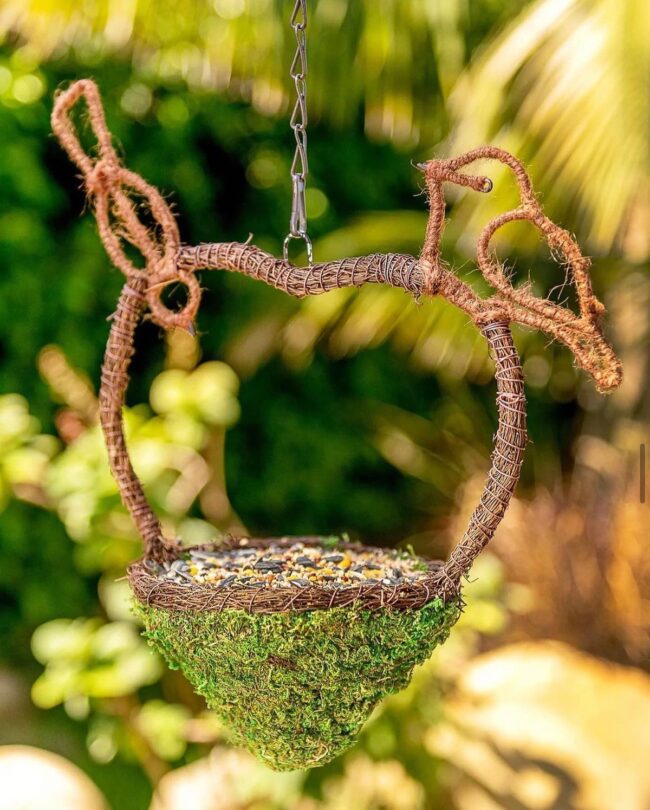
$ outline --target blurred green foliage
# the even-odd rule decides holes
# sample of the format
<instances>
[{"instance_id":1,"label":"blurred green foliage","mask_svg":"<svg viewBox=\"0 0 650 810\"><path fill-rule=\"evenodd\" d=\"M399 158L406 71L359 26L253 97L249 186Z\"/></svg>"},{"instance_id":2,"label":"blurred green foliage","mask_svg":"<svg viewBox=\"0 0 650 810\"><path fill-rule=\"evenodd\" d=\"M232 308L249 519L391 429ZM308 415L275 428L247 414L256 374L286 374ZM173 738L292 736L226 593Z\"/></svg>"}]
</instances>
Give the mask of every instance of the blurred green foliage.
<instances>
[{"instance_id":1,"label":"blurred green foliage","mask_svg":"<svg viewBox=\"0 0 650 810\"><path fill-rule=\"evenodd\" d=\"M114 697L135 692L143 686L159 679L161 672L160 662L142 647L137 629L130 623L114 621L106 624L96 619L72 620L59 619L42 625L32 636L32 651L36 659L45 666L45 671L32 686L32 698L37 706L48 709L64 702L73 716L82 717L87 713L87 701L91 698Z\"/></svg>"},{"instance_id":2,"label":"blurred green foliage","mask_svg":"<svg viewBox=\"0 0 650 810\"><path fill-rule=\"evenodd\" d=\"M110 125L130 167L172 196L185 242L247 239L277 253L287 227L292 143L285 119L289 41L277 2L167 4L46 3L8 0L0 18L0 367L0 665L18 676L43 711L17 719L0 741L23 740L61 750L88 770L118 810L138 809L168 767L191 762L223 739L220 726L179 676L164 670L137 633L122 575L140 548L106 465L94 394L108 324L122 279L103 253L73 169L50 134L49 110L57 86L89 74L101 85ZM309 211L317 258L387 250L417 253L427 220L412 157L427 157L451 131L452 149L494 139L528 159L551 213L587 240L595 255L595 287L610 290L616 341L627 354L628 393L602 407L565 353L531 333L516 335L525 361L533 451L526 462L525 484L549 484L572 469L572 439L584 425L596 436L623 436L637 448L647 361L647 282L642 230L646 181L638 156L647 151L646 101L638 93L648 52L639 0L569 0L561 15L545 14L547 1L483 0L472 4L319 0L313 22L321 31L312 44ZM163 335L149 322L139 329L126 421L132 456L167 533L197 543L242 526L260 534L344 532L378 543L408 542L431 557L445 554L458 488L485 464L495 423L491 370L482 341L461 315L443 303L418 306L391 289L344 290L299 304L274 290L228 273L206 277L198 341ZM352 775L383 784L384 765L415 807L449 806L437 762L422 743L428 729L440 719L439 697L469 656L521 609L522 593L503 584L501 564L489 556L482 559L467 590L468 609L445 647L417 674L409 690L388 700L364 731L356 755L282 785L270 808L301 792L326 807L343 810ZM456 200L444 250L460 274L480 288L471 266L476 228L509 200L509 190L499 183L493 202L479 208L470 195ZM521 279L533 263L537 292L554 288L562 272L519 230L498 245ZM240 790L253 794L265 779L258 773ZM368 789L368 810L389 801Z\"/></svg>"}]
</instances>

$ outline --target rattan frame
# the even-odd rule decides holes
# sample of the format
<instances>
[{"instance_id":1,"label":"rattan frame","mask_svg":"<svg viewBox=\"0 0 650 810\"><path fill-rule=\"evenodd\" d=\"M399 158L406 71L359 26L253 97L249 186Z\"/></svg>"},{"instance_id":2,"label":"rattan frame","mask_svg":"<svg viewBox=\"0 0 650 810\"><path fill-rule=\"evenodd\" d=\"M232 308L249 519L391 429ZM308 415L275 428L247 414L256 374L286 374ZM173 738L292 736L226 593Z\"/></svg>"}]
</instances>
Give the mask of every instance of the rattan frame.
<instances>
[{"instance_id":1,"label":"rattan frame","mask_svg":"<svg viewBox=\"0 0 650 810\"><path fill-rule=\"evenodd\" d=\"M605 308L592 292L588 262L573 237L544 215L522 163L504 150L486 145L454 159L429 161L422 165L431 209L421 257L399 254L378 254L298 267L247 243L220 243L193 247L182 245L173 214L158 190L122 165L113 147L96 84L82 79L57 97L52 117L53 128L72 160L79 166L94 207L100 235L112 262L127 276L112 321L101 375L100 416L112 470L124 503L144 541L145 557L129 568L129 579L137 597L143 602L175 610L217 610L234 606L254 612L300 611L355 604L371 610L417 608L436 598L458 598L461 582L476 557L494 535L518 482L527 439L525 399L521 363L508 325L514 321L542 330L571 349L578 364L592 375L600 391L616 389L622 378L620 363L603 335L600 323ZM380 283L403 289L417 299L440 294L465 312L486 338L496 367L498 427L485 487L465 533L445 563L431 563L429 576L416 585L342 589L335 592L314 585L289 596L278 589L256 590L254 598L234 587L228 594L211 585L182 585L151 576L145 560L172 560L184 550L179 543L165 539L132 466L124 434L122 415L136 328L148 305L151 317L165 329L180 327L192 330L202 295L197 270L222 269L241 272L300 298L343 287L359 287L366 283ZM484 300L449 270L441 257L441 241L445 220L444 183L451 183L489 193L493 183L485 176L467 174L459 170L478 159L495 159L511 169L520 191L520 205L492 219L480 233L477 250L477 266L496 292ZM532 222L571 275L578 296L579 314L532 293L530 287L513 288L501 264L490 250L490 242L499 227L518 219ZM82 148L72 118L72 110L83 98L98 142L98 158L91 158ZM180 282L188 288L187 304L179 311L170 311L160 299L164 288ZM139 249L145 260L144 268L135 267L124 251L124 239ZM143 224L134 196L148 207L154 226Z\"/></svg>"}]
</instances>

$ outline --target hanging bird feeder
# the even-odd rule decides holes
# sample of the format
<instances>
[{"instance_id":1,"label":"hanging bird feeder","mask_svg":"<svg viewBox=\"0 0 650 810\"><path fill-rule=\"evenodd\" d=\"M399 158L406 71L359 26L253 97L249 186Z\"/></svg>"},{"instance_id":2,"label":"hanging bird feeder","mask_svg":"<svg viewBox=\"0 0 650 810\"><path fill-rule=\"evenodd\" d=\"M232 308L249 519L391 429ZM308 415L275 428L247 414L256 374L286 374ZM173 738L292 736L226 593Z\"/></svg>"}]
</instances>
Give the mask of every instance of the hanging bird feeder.
<instances>
[{"instance_id":1,"label":"hanging bird feeder","mask_svg":"<svg viewBox=\"0 0 650 810\"><path fill-rule=\"evenodd\" d=\"M322 263L313 263L304 200L307 171L305 81L306 0L297 0L292 20L298 45L291 71L298 93L291 122L296 138L296 156L292 166L293 211L282 260L248 243L182 245L173 214L158 190L120 164L107 129L99 93L94 82L82 79L57 96L52 118L54 132L81 171L107 254L126 277L112 322L101 375L100 414L112 471L123 499L144 542L144 556L129 567L128 576L147 637L173 668L178 668L231 729L235 738L273 768L285 770L324 764L349 746L379 699L408 685L412 669L445 640L461 609L461 581L500 523L518 480L527 440L524 388L520 360L509 329L513 321L538 329L568 346L580 367L592 375L600 391L610 391L621 382L621 366L599 327L604 308L592 292L587 260L570 234L544 216L522 164L506 151L488 145L451 160L433 160L421 165L429 194L430 214L421 256L377 254ZM498 426L486 485L462 538L444 563L318 537L267 539L235 538L221 544L189 548L164 536L131 464L124 435L122 415L136 328L147 307L151 318L164 329L192 329L202 295L196 271L216 269L238 271L298 298L371 283L401 288L417 299L440 295L464 311L484 335L496 367ZM520 191L520 205L490 221L479 237L476 264L495 292L484 300L449 270L439 256L445 214L444 183L452 183L486 193L493 187L488 177L463 173L462 168L484 158L500 161L512 170ZM571 273L579 304L579 314L532 294L529 287L514 289L488 244L500 226L516 220L530 220ZM83 151L70 112L83 98L97 142L97 158ZM180 283L187 288L187 301L181 310L171 311L160 298L165 288ZM298 268L288 260L290 240L304 240L310 264ZM141 252L145 267L136 267L124 251L125 240ZM138 213L148 208L146 225Z\"/></svg>"}]
</instances>

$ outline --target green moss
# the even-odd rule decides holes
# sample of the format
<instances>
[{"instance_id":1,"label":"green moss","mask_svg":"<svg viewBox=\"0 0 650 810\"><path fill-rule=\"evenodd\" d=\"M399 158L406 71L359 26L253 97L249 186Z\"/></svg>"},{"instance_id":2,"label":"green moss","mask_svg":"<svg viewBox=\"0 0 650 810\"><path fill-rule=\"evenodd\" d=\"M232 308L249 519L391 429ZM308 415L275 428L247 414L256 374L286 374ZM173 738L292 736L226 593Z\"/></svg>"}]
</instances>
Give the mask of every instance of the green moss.
<instances>
[{"instance_id":1,"label":"green moss","mask_svg":"<svg viewBox=\"0 0 650 810\"><path fill-rule=\"evenodd\" d=\"M460 613L457 604L435 600L419 610L368 612L349 607L300 613L250 614L237 610L193 612L169 611L136 603L135 608L145 626L145 636L164 656L171 667L181 669L196 691L203 695L233 733L235 742L248 748L267 764L280 771L322 765L353 744L356 735L379 699L408 685L413 667L427 659L435 647L444 641Z\"/></svg>"}]
</instances>

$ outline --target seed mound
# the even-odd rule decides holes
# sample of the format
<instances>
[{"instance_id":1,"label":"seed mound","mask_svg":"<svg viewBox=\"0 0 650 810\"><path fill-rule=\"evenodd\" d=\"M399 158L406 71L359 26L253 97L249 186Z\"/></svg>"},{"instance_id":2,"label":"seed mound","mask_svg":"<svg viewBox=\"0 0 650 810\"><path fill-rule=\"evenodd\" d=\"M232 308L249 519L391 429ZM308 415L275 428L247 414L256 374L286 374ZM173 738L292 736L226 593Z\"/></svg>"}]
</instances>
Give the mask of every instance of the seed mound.
<instances>
[{"instance_id":1,"label":"seed mound","mask_svg":"<svg viewBox=\"0 0 650 810\"><path fill-rule=\"evenodd\" d=\"M161 564L148 561L151 572L165 579L181 584L199 584L212 585L218 588L240 587L282 589L303 588L316 585L329 589L356 588L380 582L388 586L401 586L415 583L426 576L428 569L425 562L409 553L380 548L329 548L325 545L308 545L298 541L289 545L277 543L262 548L244 547L233 549L190 550L174 561Z\"/></svg>"}]
</instances>

